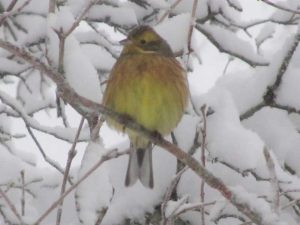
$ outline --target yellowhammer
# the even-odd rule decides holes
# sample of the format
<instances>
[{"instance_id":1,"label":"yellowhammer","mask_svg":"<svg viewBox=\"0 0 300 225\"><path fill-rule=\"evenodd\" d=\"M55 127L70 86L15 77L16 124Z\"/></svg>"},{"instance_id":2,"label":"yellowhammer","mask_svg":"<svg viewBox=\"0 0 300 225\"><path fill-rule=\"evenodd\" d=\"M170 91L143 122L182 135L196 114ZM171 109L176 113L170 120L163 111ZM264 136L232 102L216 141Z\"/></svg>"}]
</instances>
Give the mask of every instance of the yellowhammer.
<instances>
[{"instance_id":1,"label":"yellowhammer","mask_svg":"<svg viewBox=\"0 0 300 225\"><path fill-rule=\"evenodd\" d=\"M120 56L114 66L111 72L104 95L103 104L109 108L119 113L126 115L145 127L147 129L158 132L162 135L170 134L181 118L187 103L188 95L188 89L186 79L186 73L174 56L170 47L166 41L162 38L149 26L140 26L129 33L127 39L123 40L124 48ZM144 186L151 188L154 186L152 163L152 145L150 141L131 129L126 128L125 131L129 136L131 143L131 150L125 182L125 186L132 186L139 178ZM123 126L107 118L108 125L116 130L123 131Z\"/></svg>"}]
</instances>

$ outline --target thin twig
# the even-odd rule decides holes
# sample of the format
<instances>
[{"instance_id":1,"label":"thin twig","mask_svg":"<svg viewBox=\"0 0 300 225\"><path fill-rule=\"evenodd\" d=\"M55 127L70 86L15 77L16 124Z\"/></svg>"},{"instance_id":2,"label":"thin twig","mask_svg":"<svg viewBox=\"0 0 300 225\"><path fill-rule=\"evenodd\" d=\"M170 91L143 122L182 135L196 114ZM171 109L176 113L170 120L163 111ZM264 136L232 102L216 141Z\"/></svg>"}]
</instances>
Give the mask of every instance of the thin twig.
<instances>
[{"instance_id":1,"label":"thin twig","mask_svg":"<svg viewBox=\"0 0 300 225\"><path fill-rule=\"evenodd\" d=\"M20 224L26 224L23 221L21 216L17 211L16 207L14 205L2 189L0 187L0 196L2 196L4 200L7 204L13 213L17 218Z\"/></svg>"},{"instance_id":2,"label":"thin twig","mask_svg":"<svg viewBox=\"0 0 300 225\"><path fill-rule=\"evenodd\" d=\"M13 4L14 1L10 4L7 10L7 12L0 17L0 27L6 19L7 18L16 14L17 13L21 12L32 0L26 0L22 5L15 10L12 10L15 4Z\"/></svg>"},{"instance_id":3,"label":"thin twig","mask_svg":"<svg viewBox=\"0 0 300 225\"><path fill-rule=\"evenodd\" d=\"M91 141L95 141L96 143L96 141L99 137L99 133L102 126L105 121L105 120L101 115L99 119L98 117L97 124L92 128L91 135Z\"/></svg>"},{"instance_id":4,"label":"thin twig","mask_svg":"<svg viewBox=\"0 0 300 225\"><path fill-rule=\"evenodd\" d=\"M48 14L49 13L54 13L55 11L56 4L56 0L49 0Z\"/></svg>"},{"instance_id":5,"label":"thin twig","mask_svg":"<svg viewBox=\"0 0 300 225\"><path fill-rule=\"evenodd\" d=\"M158 21L157 24L161 23L170 13L182 0L176 0L170 7L161 17Z\"/></svg>"},{"instance_id":6,"label":"thin twig","mask_svg":"<svg viewBox=\"0 0 300 225\"><path fill-rule=\"evenodd\" d=\"M281 207L281 210L283 210L293 206L300 202L300 198L296 198L298 199L295 199L291 201L285 205Z\"/></svg>"},{"instance_id":7,"label":"thin twig","mask_svg":"<svg viewBox=\"0 0 300 225\"><path fill-rule=\"evenodd\" d=\"M65 45L65 41L68 36L70 33L68 35L64 34L62 27L59 27L61 28L57 31L58 30L54 30L56 33L59 39L59 47L58 64L58 72L62 74L64 74L64 61Z\"/></svg>"},{"instance_id":8,"label":"thin twig","mask_svg":"<svg viewBox=\"0 0 300 225\"><path fill-rule=\"evenodd\" d=\"M232 56L229 56L226 64L223 70L222 76L223 75L225 75L230 64L234 59Z\"/></svg>"},{"instance_id":9,"label":"thin twig","mask_svg":"<svg viewBox=\"0 0 300 225\"><path fill-rule=\"evenodd\" d=\"M247 63L251 66L253 67L260 66L267 66L270 64L267 62L262 62L258 60L246 57L248 56L243 54L242 54L238 51L230 49L224 48L224 47L221 42L217 39L215 35L210 32L206 27L202 25L197 23L196 25L196 29L198 29L203 35L207 37L212 44L221 52L224 52L234 57L238 58L243 61Z\"/></svg>"},{"instance_id":10,"label":"thin twig","mask_svg":"<svg viewBox=\"0 0 300 225\"><path fill-rule=\"evenodd\" d=\"M146 129L141 125L119 113L116 112L98 103L92 101L81 96L75 92L61 75L32 55L25 50L20 48L0 39L0 47L19 57L29 63L38 70L42 72L55 82L58 87L62 98L78 111L82 116L89 117L94 116L100 113L121 124L125 127L133 130L148 139L154 144L159 146L168 151L185 164L191 169L211 187L217 190L237 208L242 213L249 217L255 224L263 224L263 216L261 212L251 207L248 201L243 201L226 185L218 178L199 164L200 163L177 146L166 140L156 132L150 131ZM62 200L60 199L58 203Z\"/></svg>"},{"instance_id":11,"label":"thin twig","mask_svg":"<svg viewBox=\"0 0 300 225\"><path fill-rule=\"evenodd\" d=\"M201 211L206 206L210 206L215 204L217 202L215 201L211 201L213 202L202 203L190 204L190 206L186 206L179 209L181 210L177 210L176 214L173 216L177 217L182 214L189 211L199 210Z\"/></svg>"},{"instance_id":12,"label":"thin twig","mask_svg":"<svg viewBox=\"0 0 300 225\"><path fill-rule=\"evenodd\" d=\"M93 5L98 3L104 0L91 0L87 5L76 19L75 21L69 29L68 31L64 32L64 37L66 37L70 35L70 33L72 33L78 26L82 20L86 15L87 13Z\"/></svg>"},{"instance_id":13,"label":"thin twig","mask_svg":"<svg viewBox=\"0 0 300 225\"><path fill-rule=\"evenodd\" d=\"M70 126L66 112L65 104L64 101L60 100L62 101L59 101L59 105L57 106L60 107L60 115L62 119L63 123L66 128L69 128ZM57 99L59 100L59 98Z\"/></svg>"},{"instance_id":14,"label":"thin twig","mask_svg":"<svg viewBox=\"0 0 300 225\"><path fill-rule=\"evenodd\" d=\"M187 171L188 167L186 165L184 168L180 170L172 180L170 184L167 189L165 194L161 205L161 209L162 225L166 225L168 222L168 218L166 218L166 210L167 204L170 199L173 192L173 191L177 185L183 173Z\"/></svg>"},{"instance_id":15,"label":"thin twig","mask_svg":"<svg viewBox=\"0 0 300 225\"><path fill-rule=\"evenodd\" d=\"M265 102L261 102L256 105L247 110L243 113L240 116L240 120L244 120L247 119L252 116L257 112L266 106L267 106Z\"/></svg>"},{"instance_id":16,"label":"thin twig","mask_svg":"<svg viewBox=\"0 0 300 225\"><path fill-rule=\"evenodd\" d=\"M76 154L76 145L81 131L83 126L84 121L84 117L82 117L76 134L75 138L70 150L69 149L68 157L64 173L63 180L62 184L61 189L60 195L62 196L65 191L67 183L67 181L69 178L69 174L72 162ZM57 212L56 223L56 225L60 225L62 214L62 209L64 201L62 200L59 205Z\"/></svg>"},{"instance_id":17,"label":"thin twig","mask_svg":"<svg viewBox=\"0 0 300 225\"><path fill-rule=\"evenodd\" d=\"M63 175L64 175L64 172L62 168L53 160L49 158L43 149L41 145L31 129L31 127L27 124L25 124L26 128L28 131L28 132L32 138L41 154L44 160L50 165L58 171ZM68 178L69 183L72 184L72 182L71 178Z\"/></svg>"},{"instance_id":18,"label":"thin twig","mask_svg":"<svg viewBox=\"0 0 300 225\"><path fill-rule=\"evenodd\" d=\"M205 169L206 165L206 160L205 155L206 143L207 125L207 107L208 106L204 105L201 107L201 111L203 120L203 126L201 129L202 138L201 149L201 164ZM205 181L202 179L201 178L200 195L201 203L204 203L205 201ZM200 207L201 217L201 224L204 225L205 225L205 209L204 205L201 209Z\"/></svg>"},{"instance_id":19,"label":"thin twig","mask_svg":"<svg viewBox=\"0 0 300 225\"><path fill-rule=\"evenodd\" d=\"M229 6L238 11L241 12L243 11L243 8L240 6L236 4L235 3L235 2L230 0L226 0Z\"/></svg>"},{"instance_id":20,"label":"thin twig","mask_svg":"<svg viewBox=\"0 0 300 225\"><path fill-rule=\"evenodd\" d=\"M300 11L287 8L283 6L276 4L273 2L269 0L260 0L263 2L276 8L284 11L290 12L296 14L300 14Z\"/></svg>"},{"instance_id":21,"label":"thin twig","mask_svg":"<svg viewBox=\"0 0 300 225\"><path fill-rule=\"evenodd\" d=\"M276 78L273 84L267 87L266 93L265 93L263 97L263 101L259 103L255 106L249 109L244 113L240 115L240 119L242 120L246 119L250 117L255 113L264 107L267 106L279 108L292 112L298 113L298 110L295 109L291 107L285 106L281 106L275 102L276 98L276 92L281 84L282 82L283 75L284 75L297 48L299 44L300 40L300 32L298 32L294 37L294 39L281 63L279 68L277 72Z\"/></svg>"},{"instance_id":22,"label":"thin twig","mask_svg":"<svg viewBox=\"0 0 300 225\"><path fill-rule=\"evenodd\" d=\"M21 197L22 195L21 200L21 212L22 216L25 216L25 171L23 170L19 173L21 173L21 189L22 193Z\"/></svg>"},{"instance_id":23,"label":"thin twig","mask_svg":"<svg viewBox=\"0 0 300 225\"><path fill-rule=\"evenodd\" d=\"M165 225L173 225L175 221L176 217L176 212L182 207L183 207L184 204L187 204L188 198L189 198L187 194L186 196L184 196L178 200L176 205L174 206L176 207L172 207L172 211L168 217L167 218L167 222L169 222Z\"/></svg>"},{"instance_id":24,"label":"thin twig","mask_svg":"<svg viewBox=\"0 0 300 225\"><path fill-rule=\"evenodd\" d=\"M198 0L194 0L193 3L192 11L191 16L189 27L188 38L188 44L187 49L188 47L188 53L191 53L192 52L191 43L192 39L192 35L194 28L195 19L196 15L196 11L198 3Z\"/></svg>"},{"instance_id":25,"label":"thin twig","mask_svg":"<svg viewBox=\"0 0 300 225\"><path fill-rule=\"evenodd\" d=\"M17 2L17 0L12 0L10 4L9 5L6 10L7 12L12 10Z\"/></svg>"},{"instance_id":26,"label":"thin twig","mask_svg":"<svg viewBox=\"0 0 300 225\"><path fill-rule=\"evenodd\" d=\"M100 160L85 173L76 183L71 186L55 201L51 204L51 206L32 224L36 225L40 224L60 203L60 202L64 200L64 198L68 195L85 180L99 167L106 161L111 159L120 157L121 156L129 153L129 150L121 152L119 152L115 149L114 149L102 156Z\"/></svg>"},{"instance_id":27,"label":"thin twig","mask_svg":"<svg viewBox=\"0 0 300 225\"><path fill-rule=\"evenodd\" d=\"M102 222L105 215L106 215L108 208L109 207L103 207L101 211L98 213L98 217L95 223L95 225L101 225Z\"/></svg>"},{"instance_id":28,"label":"thin twig","mask_svg":"<svg viewBox=\"0 0 300 225\"><path fill-rule=\"evenodd\" d=\"M57 138L68 142L73 143L73 138L74 137L70 138L70 135L64 135L64 132L57 132L57 129L52 129L54 128L44 126L39 124L39 122L32 117L31 117L26 113L24 108L21 107L15 99L0 90L0 98L2 102L3 102L14 110L14 111L11 112L6 110L5 112L7 113L11 116L17 117L19 116L24 122L26 124L30 127L43 133L51 135ZM80 138L80 141L87 141L90 139L87 137L83 138ZM28 112L31 114L34 112ZM44 107L48 107L46 106L41 106Z\"/></svg>"},{"instance_id":29,"label":"thin twig","mask_svg":"<svg viewBox=\"0 0 300 225\"><path fill-rule=\"evenodd\" d=\"M265 146L264 148L264 154L267 165L269 171L270 177L270 181L271 187L273 191L274 196L273 197L273 203L272 207L274 212L278 215L279 215L280 207L280 189L278 179L275 170L275 165L273 160L270 154L268 149Z\"/></svg>"},{"instance_id":30,"label":"thin twig","mask_svg":"<svg viewBox=\"0 0 300 225\"><path fill-rule=\"evenodd\" d=\"M294 37L294 39L289 48L279 67L275 81L272 85L269 86L264 96L263 95L265 103L271 106L274 104L276 96L276 92L282 81L283 75L284 75L297 48L299 44L300 40L300 32L298 32Z\"/></svg>"}]
</instances>

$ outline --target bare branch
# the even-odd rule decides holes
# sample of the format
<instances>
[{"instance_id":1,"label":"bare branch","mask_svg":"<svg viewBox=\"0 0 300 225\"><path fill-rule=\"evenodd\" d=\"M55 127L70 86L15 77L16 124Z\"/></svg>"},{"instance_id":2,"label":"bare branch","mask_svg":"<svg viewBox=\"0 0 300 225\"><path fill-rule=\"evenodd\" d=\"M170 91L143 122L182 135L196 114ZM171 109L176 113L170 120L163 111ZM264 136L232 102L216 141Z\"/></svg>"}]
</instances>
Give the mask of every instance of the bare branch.
<instances>
[{"instance_id":1,"label":"bare branch","mask_svg":"<svg viewBox=\"0 0 300 225\"><path fill-rule=\"evenodd\" d=\"M23 221L21 216L17 211L16 207L14 205L3 190L0 187L0 196L2 196L4 200L7 204L13 213L17 218L19 222L21 225L25 224L24 221Z\"/></svg>"},{"instance_id":2,"label":"bare branch","mask_svg":"<svg viewBox=\"0 0 300 225\"><path fill-rule=\"evenodd\" d=\"M291 201L285 205L281 207L282 210L286 209L295 205L300 202L300 198L296 198L298 199L295 199Z\"/></svg>"},{"instance_id":3,"label":"bare branch","mask_svg":"<svg viewBox=\"0 0 300 225\"><path fill-rule=\"evenodd\" d=\"M3 14L0 18L0 27L6 19L7 18L16 14L22 11L32 0L26 0L22 5L15 10L12 10L15 4L14 5L14 1L12 1L7 10L7 13Z\"/></svg>"},{"instance_id":4,"label":"bare branch","mask_svg":"<svg viewBox=\"0 0 300 225\"><path fill-rule=\"evenodd\" d=\"M247 119L252 116L257 112L263 108L264 107L268 105L263 102L261 102L256 105L252 107L245 112L240 115L240 120L243 120Z\"/></svg>"},{"instance_id":5,"label":"bare branch","mask_svg":"<svg viewBox=\"0 0 300 225\"><path fill-rule=\"evenodd\" d=\"M164 196L163 200L161 204L161 209L162 225L164 225L168 224L168 218L166 218L166 210L167 204L171 197L173 191L177 185L182 175L186 170L187 172L188 167L184 167L184 168L180 170L172 180L171 183L167 189L167 190Z\"/></svg>"},{"instance_id":6,"label":"bare branch","mask_svg":"<svg viewBox=\"0 0 300 225\"><path fill-rule=\"evenodd\" d=\"M21 176L21 185L22 189L20 190L22 190L21 205L21 212L22 216L25 216L25 171L23 170L20 172Z\"/></svg>"},{"instance_id":7,"label":"bare branch","mask_svg":"<svg viewBox=\"0 0 300 225\"><path fill-rule=\"evenodd\" d=\"M226 0L229 6L240 12L244 11L243 10L240 5L237 5L235 1L230 0Z\"/></svg>"},{"instance_id":8,"label":"bare branch","mask_svg":"<svg viewBox=\"0 0 300 225\"><path fill-rule=\"evenodd\" d=\"M64 33L63 35L65 38L71 34L78 26L82 20L86 15L87 13L93 5L102 1L104 0L90 0L90 1L82 11L79 16L78 16L73 24L69 29L69 30Z\"/></svg>"},{"instance_id":9,"label":"bare branch","mask_svg":"<svg viewBox=\"0 0 300 225\"><path fill-rule=\"evenodd\" d=\"M192 52L191 43L192 35L194 28L195 19L196 15L196 11L198 3L198 0L194 0L193 3L192 11L191 16L189 28L188 37L188 51L189 53Z\"/></svg>"},{"instance_id":10,"label":"bare branch","mask_svg":"<svg viewBox=\"0 0 300 225\"><path fill-rule=\"evenodd\" d=\"M163 21L167 16L168 18L168 16L170 13L182 0L176 0L170 7L161 17L158 21L157 24L161 24L159 23L163 22Z\"/></svg>"},{"instance_id":11,"label":"bare branch","mask_svg":"<svg viewBox=\"0 0 300 225\"><path fill-rule=\"evenodd\" d=\"M68 195L86 179L97 169L106 161L111 159L120 157L121 156L129 153L129 150L121 152L119 152L115 149L110 151L101 157L101 159L93 166L74 184L70 187L55 201L52 204L36 221L36 222L32 224L37 225L41 223L64 199L67 195Z\"/></svg>"},{"instance_id":12,"label":"bare branch","mask_svg":"<svg viewBox=\"0 0 300 225\"><path fill-rule=\"evenodd\" d=\"M170 142L164 139L156 132L152 132L144 128L144 127L128 118L107 108L102 105L91 101L77 94L70 86L60 74L54 71L24 50L10 44L10 43L0 40L0 46L10 52L17 55L53 80L57 85L63 99L69 103L79 112L84 116L90 116L97 115L100 113L119 123L125 125L123 126L138 132L154 144L163 148L178 158L182 162L187 165L211 187L217 190L235 206L240 211L251 219L254 223L261 224L263 216L260 212L253 208L246 202L240 200L236 194L229 189L222 181L204 168L191 156ZM60 203L61 199L55 202L55 206Z\"/></svg>"},{"instance_id":13,"label":"bare branch","mask_svg":"<svg viewBox=\"0 0 300 225\"><path fill-rule=\"evenodd\" d=\"M187 204L183 206L178 210L177 211L175 215L173 216L177 217L182 214L189 211L200 210L200 212L203 208L203 211L205 206L210 206L215 204L217 202L215 201L211 201L213 202L201 203L203 202L199 203L191 204Z\"/></svg>"},{"instance_id":14,"label":"bare branch","mask_svg":"<svg viewBox=\"0 0 300 225\"><path fill-rule=\"evenodd\" d=\"M48 13L54 13L55 11L56 4L56 0L49 0L49 4Z\"/></svg>"},{"instance_id":15,"label":"bare branch","mask_svg":"<svg viewBox=\"0 0 300 225\"><path fill-rule=\"evenodd\" d=\"M84 121L84 117L82 117L76 134L75 138L70 150L69 149L68 157L64 173L63 180L62 184L61 189L60 195L62 196L65 191L67 183L67 181L69 178L69 174L72 162L76 154L76 146L79 136L81 130L83 126ZM57 213L56 221L56 225L59 225L61 221L62 212L63 200L62 200L59 205Z\"/></svg>"},{"instance_id":16,"label":"bare branch","mask_svg":"<svg viewBox=\"0 0 300 225\"><path fill-rule=\"evenodd\" d=\"M283 60L278 70L275 82L270 86L269 86L267 91L264 96L264 99L265 103L271 106L274 102L276 97L275 92L281 84L282 78L286 71L295 52L295 51L299 44L300 40L300 32L298 32L294 37L294 39L291 45L290 45L286 55L283 59Z\"/></svg>"},{"instance_id":17,"label":"bare branch","mask_svg":"<svg viewBox=\"0 0 300 225\"><path fill-rule=\"evenodd\" d=\"M20 116L22 120L23 118L24 123L28 125L28 127L29 127L44 133L49 134L59 139L70 142L73 142L74 138L70 139L69 135L65 135L61 132L57 132L58 128L47 127L39 124L40 123L33 118L27 115L23 109L18 103L15 99L12 98L5 93L0 91L0 98L4 103L12 108L17 114L18 115L15 115L15 113L11 113L7 110L4 111L10 115L10 116ZM86 141L90 138L84 137L80 137L79 141ZM73 128L63 128L65 129L73 132ZM75 137L75 132L74 135Z\"/></svg>"},{"instance_id":18,"label":"bare branch","mask_svg":"<svg viewBox=\"0 0 300 225\"><path fill-rule=\"evenodd\" d=\"M35 136L30 127L27 123L26 126L26 127L29 133L36 145L43 157L46 162L58 171L63 175L64 175L64 171L63 170L58 163L48 157L42 147L38 140ZM68 180L71 184L72 182L70 178L69 177Z\"/></svg>"},{"instance_id":19,"label":"bare branch","mask_svg":"<svg viewBox=\"0 0 300 225\"><path fill-rule=\"evenodd\" d=\"M273 160L270 154L268 149L265 146L264 148L264 154L268 169L269 169L270 179L270 184L274 194L273 205L273 209L276 214L279 214L280 206L280 189L279 184L275 170L275 165Z\"/></svg>"},{"instance_id":20,"label":"bare branch","mask_svg":"<svg viewBox=\"0 0 300 225\"><path fill-rule=\"evenodd\" d=\"M267 87L267 90L263 97L263 102L258 103L256 106L252 107L240 116L241 121L250 117L255 113L264 107L267 106L279 108L286 110L289 112L293 112L297 113L300 111L296 109L291 107L285 106L280 105L275 102L276 98L276 93L275 93L281 84L283 75L284 75L288 67L297 47L298 47L300 40L300 32L298 32L294 37L294 39L281 63L277 73L276 78L273 84Z\"/></svg>"},{"instance_id":21,"label":"bare branch","mask_svg":"<svg viewBox=\"0 0 300 225\"><path fill-rule=\"evenodd\" d=\"M197 24L196 27L200 32L204 35L218 48L220 52L224 52L230 55L240 59L245 62L249 64L249 65L253 67L260 66L268 66L269 64L265 62L259 62L258 60L254 61L253 59L250 59L242 55L237 52L230 51L226 49L216 40L214 36L210 34L207 30L202 27L201 25Z\"/></svg>"},{"instance_id":22,"label":"bare branch","mask_svg":"<svg viewBox=\"0 0 300 225\"><path fill-rule=\"evenodd\" d=\"M205 153L206 145L206 141L207 123L207 107L208 106L204 105L201 107L201 111L203 120L203 126L201 129L202 138L201 149L201 164L205 169L206 163ZM203 179L201 179L200 194L201 203L204 203L205 201L205 183ZM205 210L204 206L200 209L201 215L201 224L204 225L205 225Z\"/></svg>"},{"instance_id":23,"label":"bare branch","mask_svg":"<svg viewBox=\"0 0 300 225\"><path fill-rule=\"evenodd\" d=\"M290 12L296 14L300 14L300 11L291 9L281 5L277 4L276 4L273 2L269 0L260 0L263 2L276 8L284 11Z\"/></svg>"}]
</instances>

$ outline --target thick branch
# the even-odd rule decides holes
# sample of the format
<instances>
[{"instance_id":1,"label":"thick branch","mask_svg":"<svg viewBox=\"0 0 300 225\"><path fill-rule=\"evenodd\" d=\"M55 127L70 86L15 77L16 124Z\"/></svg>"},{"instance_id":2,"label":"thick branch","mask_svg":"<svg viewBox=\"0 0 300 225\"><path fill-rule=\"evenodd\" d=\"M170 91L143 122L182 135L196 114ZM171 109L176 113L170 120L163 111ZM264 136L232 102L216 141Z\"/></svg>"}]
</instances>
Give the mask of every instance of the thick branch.
<instances>
[{"instance_id":1,"label":"thick branch","mask_svg":"<svg viewBox=\"0 0 300 225\"><path fill-rule=\"evenodd\" d=\"M63 99L69 103L79 112L85 116L94 115L100 113L122 124L126 127L138 132L155 144L165 149L176 157L190 168L208 184L208 185L217 190L237 208L241 212L250 218L255 224L263 224L263 215L258 211L252 208L248 203L243 201L233 192L219 179L200 165L198 161L182 150L170 142L164 139L156 132L149 131L140 125L107 108L100 104L91 101L79 95L75 92L61 75L44 64L38 59L34 57L24 50L10 44L10 43L0 40L0 47L1 47L21 58L32 65L53 80L57 85Z\"/></svg>"}]
</instances>

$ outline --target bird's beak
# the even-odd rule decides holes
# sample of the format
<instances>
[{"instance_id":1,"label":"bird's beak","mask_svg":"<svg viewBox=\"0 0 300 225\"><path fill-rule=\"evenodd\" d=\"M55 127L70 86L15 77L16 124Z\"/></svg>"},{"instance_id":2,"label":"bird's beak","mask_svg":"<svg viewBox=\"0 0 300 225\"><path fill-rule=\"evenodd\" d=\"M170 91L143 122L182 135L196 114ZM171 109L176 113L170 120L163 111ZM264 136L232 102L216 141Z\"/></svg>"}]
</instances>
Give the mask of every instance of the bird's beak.
<instances>
[{"instance_id":1,"label":"bird's beak","mask_svg":"<svg viewBox=\"0 0 300 225\"><path fill-rule=\"evenodd\" d=\"M127 38L125 39L124 39L118 42L122 45L126 45L131 43L133 42L129 39Z\"/></svg>"}]
</instances>

